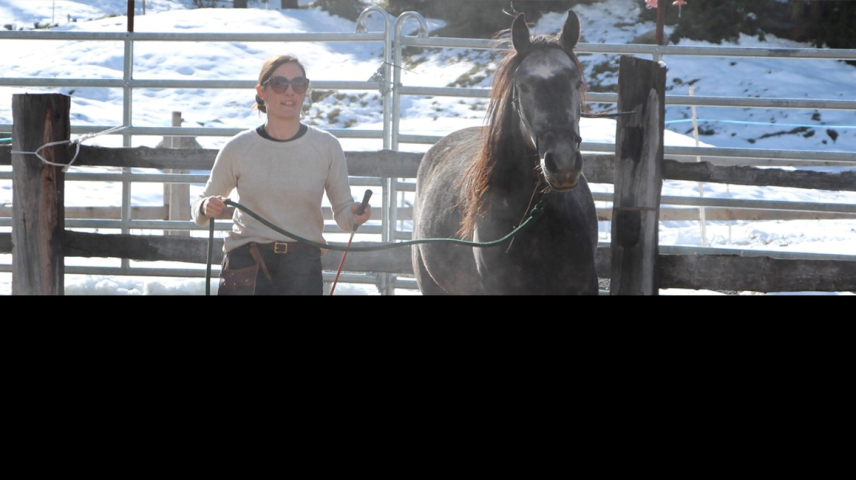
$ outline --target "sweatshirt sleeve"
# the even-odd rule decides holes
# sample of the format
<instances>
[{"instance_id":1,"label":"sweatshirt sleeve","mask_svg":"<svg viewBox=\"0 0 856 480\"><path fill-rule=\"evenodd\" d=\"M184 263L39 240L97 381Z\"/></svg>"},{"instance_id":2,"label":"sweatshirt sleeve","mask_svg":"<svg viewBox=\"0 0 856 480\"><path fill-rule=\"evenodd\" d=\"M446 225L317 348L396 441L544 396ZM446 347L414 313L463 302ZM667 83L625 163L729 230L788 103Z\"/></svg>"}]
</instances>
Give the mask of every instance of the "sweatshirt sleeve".
<instances>
[{"instance_id":1,"label":"sweatshirt sleeve","mask_svg":"<svg viewBox=\"0 0 856 480\"><path fill-rule=\"evenodd\" d=\"M343 150L337 139L333 138L329 149L331 157L330 167L325 185L326 193L332 208L334 219L339 227L345 231L350 232L354 231L354 217L351 211L350 206L354 201L351 193L348 170Z\"/></svg>"},{"instance_id":2,"label":"sweatshirt sleeve","mask_svg":"<svg viewBox=\"0 0 856 480\"><path fill-rule=\"evenodd\" d=\"M197 225L204 226L210 224L210 219L202 214L201 210L202 204L204 199L210 196L220 196L227 197L237 185L237 177L235 167L236 162L230 142L225 145L218 153L211 171L209 178L203 191L194 201L191 206L191 218Z\"/></svg>"}]
</instances>

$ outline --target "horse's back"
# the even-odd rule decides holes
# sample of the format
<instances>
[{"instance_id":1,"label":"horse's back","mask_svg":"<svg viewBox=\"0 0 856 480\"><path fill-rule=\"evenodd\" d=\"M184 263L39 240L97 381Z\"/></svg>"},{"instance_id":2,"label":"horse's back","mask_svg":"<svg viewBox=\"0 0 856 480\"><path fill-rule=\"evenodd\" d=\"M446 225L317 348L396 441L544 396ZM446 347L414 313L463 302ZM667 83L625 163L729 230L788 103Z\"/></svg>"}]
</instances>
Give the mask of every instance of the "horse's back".
<instances>
[{"instance_id":1,"label":"horse's back","mask_svg":"<svg viewBox=\"0 0 856 480\"><path fill-rule=\"evenodd\" d=\"M459 205L461 198L461 180L471 162L475 160L481 145L483 128L472 127L451 133L437 142L425 153L418 169L413 221L413 240L431 239L431 241L415 244L412 249L412 263L417 282L423 294L474 294L483 293L473 257L472 248L434 239L459 239L462 215Z\"/></svg>"},{"instance_id":2,"label":"horse's back","mask_svg":"<svg viewBox=\"0 0 856 480\"><path fill-rule=\"evenodd\" d=\"M470 127L449 134L439 140L425 153L419 167L417 175L417 184L421 183L424 185L449 182L446 176L451 173L460 175L475 158L481 145L483 131L483 127Z\"/></svg>"}]
</instances>

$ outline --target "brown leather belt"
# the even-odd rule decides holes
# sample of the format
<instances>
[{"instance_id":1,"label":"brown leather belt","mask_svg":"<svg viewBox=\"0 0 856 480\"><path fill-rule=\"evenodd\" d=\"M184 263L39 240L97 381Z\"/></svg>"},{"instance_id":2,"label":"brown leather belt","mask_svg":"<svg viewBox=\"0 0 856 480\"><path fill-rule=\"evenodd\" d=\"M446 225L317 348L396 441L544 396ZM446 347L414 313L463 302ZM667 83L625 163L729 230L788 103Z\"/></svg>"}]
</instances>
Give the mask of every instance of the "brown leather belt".
<instances>
[{"instance_id":1,"label":"brown leather belt","mask_svg":"<svg viewBox=\"0 0 856 480\"><path fill-rule=\"evenodd\" d=\"M297 242L273 242L275 243L260 244L256 244L260 250L267 251L271 251L278 254L285 254L299 250L319 250L319 248L317 247Z\"/></svg>"}]
</instances>

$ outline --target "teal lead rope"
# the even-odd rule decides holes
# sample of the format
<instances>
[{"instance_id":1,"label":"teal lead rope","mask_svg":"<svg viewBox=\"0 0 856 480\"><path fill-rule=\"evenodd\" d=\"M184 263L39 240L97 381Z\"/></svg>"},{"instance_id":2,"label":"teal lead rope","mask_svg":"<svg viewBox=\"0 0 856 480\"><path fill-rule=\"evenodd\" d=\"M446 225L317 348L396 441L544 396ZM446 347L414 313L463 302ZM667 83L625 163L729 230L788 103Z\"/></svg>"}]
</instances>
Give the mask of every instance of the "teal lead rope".
<instances>
[{"instance_id":1,"label":"teal lead rope","mask_svg":"<svg viewBox=\"0 0 856 480\"><path fill-rule=\"evenodd\" d=\"M446 242L455 244L482 248L502 244L527 227L543 213L543 207L550 193L544 195L538 203L532 209L528 218L508 234L499 239L486 242L477 242L458 239L444 238L436 238L420 239L369 246L361 247L341 246L319 243L296 235L280 228L270 222L248 208L230 200L225 200L224 204L233 206L256 219L273 230L286 236L293 238L302 243L324 249L347 252L352 251L374 251L423 243L431 243ZM209 221L209 242L206 275L206 295L210 295L211 265L213 257L214 229L214 218Z\"/></svg>"}]
</instances>

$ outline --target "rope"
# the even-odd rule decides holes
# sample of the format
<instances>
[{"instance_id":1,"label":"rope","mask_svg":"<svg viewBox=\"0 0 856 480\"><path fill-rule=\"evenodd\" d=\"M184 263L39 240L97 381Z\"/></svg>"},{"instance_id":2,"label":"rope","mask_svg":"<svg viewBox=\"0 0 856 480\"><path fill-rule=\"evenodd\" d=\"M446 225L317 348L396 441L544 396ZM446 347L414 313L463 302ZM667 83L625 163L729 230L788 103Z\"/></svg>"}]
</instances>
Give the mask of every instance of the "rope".
<instances>
[{"instance_id":1,"label":"rope","mask_svg":"<svg viewBox=\"0 0 856 480\"><path fill-rule=\"evenodd\" d=\"M532 203L540 185L541 181L541 177L539 177L532 194L530 197L529 203L527 205L527 211L532 204ZM511 247L513 244L514 239L512 238L507 247L506 252L507 253L509 252ZM522 219L521 217L521 222L525 219L525 210L524 212L524 216Z\"/></svg>"},{"instance_id":2,"label":"rope","mask_svg":"<svg viewBox=\"0 0 856 480\"><path fill-rule=\"evenodd\" d=\"M296 235L280 228L270 222L248 208L230 200L226 200L224 203L238 208L270 228L279 233L295 239L299 242L325 249L337 251L374 251L423 243L446 242L469 246L484 247L496 246L511 238L530 224L532 220L540 216L543 212L543 207L549 195L545 195L532 210L528 219L508 234L499 239L486 242L478 242L448 238L434 238L410 240L363 247L349 247L319 243Z\"/></svg>"},{"instance_id":3,"label":"rope","mask_svg":"<svg viewBox=\"0 0 856 480\"><path fill-rule=\"evenodd\" d=\"M68 169L76 159L80 150L80 144L85 140L126 128L125 126L117 126L103 131L89 134L85 134L75 139L52 142L50 142L41 146L33 152L11 150L11 154L30 154L35 155L44 163L52 166L63 167L63 172L67 172ZM52 162L46 159L39 154L41 150L47 147L56 145L67 144L76 144L76 150L74 156L68 164L61 164Z\"/></svg>"},{"instance_id":4,"label":"rope","mask_svg":"<svg viewBox=\"0 0 856 480\"><path fill-rule=\"evenodd\" d=\"M246 207L230 200L225 200L224 204L233 206L241 210L275 231L309 245L330 250L349 252L350 251L374 251L423 243L435 243L444 242L481 248L495 246L505 242L530 225L533 220L538 218L543 212L543 207L549 197L549 191L532 209L528 218L508 234L499 239L485 242L478 242L448 238L435 238L419 239L362 247L342 246L319 243L296 235L278 227ZM209 221L209 246L206 273L206 295L210 295L211 264L213 256L214 224L214 218Z\"/></svg>"},{"instance_id":5,"label":"rope","mask_svg":"<svg viewBox=\"0 0 856 480\"><path fill-rule=\"evenodd\" d=\"M634 111L625 111L627 112L604 113L596 113L592 114L586 113L581 113L581 117L588 118L596 118L615 117L620 116L631 115L637 113Z\"/></svg>"}]
</instances>

